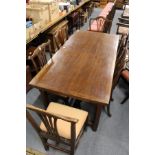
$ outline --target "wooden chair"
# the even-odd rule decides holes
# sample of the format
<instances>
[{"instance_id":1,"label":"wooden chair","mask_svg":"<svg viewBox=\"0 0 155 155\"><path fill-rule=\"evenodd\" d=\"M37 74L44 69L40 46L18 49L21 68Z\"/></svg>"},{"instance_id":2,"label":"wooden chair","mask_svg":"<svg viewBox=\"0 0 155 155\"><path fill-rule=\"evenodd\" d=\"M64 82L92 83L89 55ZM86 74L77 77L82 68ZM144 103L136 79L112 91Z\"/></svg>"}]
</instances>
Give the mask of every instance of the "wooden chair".
<instances>
[{"instance_id":1,"label":"wooden chair","mask_svg":"<svg viewBox=\"0 0 155 155\"><path fill-rule=\"evenodd\" d=\"M40 45L42 46L38 46L34 51L32 55L28 56L28 58L32 63L33 67L32 65L31 71L37 73L41 70L41 69L47 62L47 58L46 57L44 45Z\"/></svg>"},{"instance_id":2,"label":"wooden chair","mask_svg":"<svg viewBox=\"0 0 155 155\"><path fill-rule=\"evenodd\" d=\"M123 48L121 53L120 51L119 53L121 54L117 57L116 64L113 78L113 82L111 92L111 99L112 97L112 93L116 86L121 75L121 74L125 67L126 59L127 47L121 47ZM110 110L110 106L111 102L109 102L109 104L107 106L107 113L110 118L112 116Z\"/></svg>"},{"instance_id":3,"label":"wooden chair","mask_svg":"<svg viewBox=\"0 0 155 155\"><path fill-rule=\"evenodd\" d=\"M122 51L123 47L127 47L128 49L128 39L129 35L127 34L123 34L122 33L121 38L119 42L117 53L117 55L116 62L119 56L120 54L121 56L121 54L123 50Z\"/></svg>"},{"instance_id":4,"label":"wooden chair","mask_svg":"<svg viewBox=\"0 0 155 155\"><path fill-rule=\"evenodd\" d=\"M58 29L55 33L54 35L54 39L56 44L57 50L56 51L60 49L60 48L63 44L62 38L61 35L61 30Z\"/></svg>"},{"instance_id":5,"label":"wooden chair","mask_svg":"<svg viewBox=\"0 0 155 155\"><path fill-rule=\"evenodd\" d=\"M110 12L109 13L108 18L109 20L113 20L115 14L116 8L116 3L114 1L114 4Z\"/></svg>"},{"instance_id":6,"label":"wooden chair","mask_svg":"<svg viewBox=\"0 0 155 155\"><path fill-rule=\"evenodd\" d=\"M69 22L69 33L72 34L74 30L75 27L77 29L75 30L80 29L80 13L77 11L74 12L67 17Z\"/></svg>"},{"instance_id":7,"label":"wooden chair","mask_svg":"<svg viewBox=\"0 0 155 155\"><path fill-rule=\"evenodd\" d=\"M54 53L58 52L56 51L59 50L59 49L65 42L68 38L68 22L69 21L65 20L61 22L55 26L50 29L46 36L47 38L51 40L51 44L52 52Z\"/></svg>"},{"instance_id":8,"label":"wooden chair","mask_svg":"<svg viewBox=\"0 0 155 155\"><path fill-rule=\"evenodd\" d=\"M126 61L126 65L125 69L121 72L121 76L129 85L129 59L127 56ZM125 101L126 103L126 99L127 101L129 97L129 93L128 92L126 96L121 103L122 105Z\"/></svg>"},{"instance_id":9,"label":"wooden chair","mask_svg":"<svg viewBox=\"0 0 155 155\"><path fill-rule=\"evenodd\" d=\"M110 33L111 28L112 24L112 19L111 18L113 17L108 17L112 15L110 14L108 14L104 24L104 28L103 32L106 33Z\"/></svg>"},{"instance_id":10,"label":"wooden chair","mask_svg":"<svg viewBox=\"0 0 155 155\"><path fill-rule=\"evenodd\" d=\"M111 26L109 25L111 25L111 21L101 16L99 16L95 18L90 18L89 23L89 29L90 31L101 32L105 32L105 33L109 32L109 30Z\"/></svg>"},{"instance_id":11,"label":"wooden chair","mask_svg":"<svg viewBox=\"0 0 155 155\"><path fill-rule=\"evenodd\" d=\"M60 29L60 33L62 34L60 34L61 38L61 44L63 45L68 39L68 25L65 26Z\"/></svg>"},{"instance_id":12,"label":"wooden chair","mask_svg":"<svg viewBox=\"0 0 155 155\"><path fill-rule=\"evenodd\" d=\"M46 110L44 110L29 104L26 105L26 116L27 118L38 134L44 146L45 150L48 150L50 146L51 147L63 151L67 153L70 153L70 155L74 155L75 149L77 146L80 138L82 134L87 120L88 112L57 103L51 102ZM32 116L32 112L35 112L39 117L41 121L38 125L38 120L37 118ZM50 144L48 140L52 140L50 142ZM61 144L65 144L63 145L61 147Z\"/></svg>"},{"instance_id":13,"label":"wooden chair","mask_svg":"<svg viewBox=\"0 0 155 155\"><path fill-rule=\"evenodd\" d=\"M93 11L94 7L94 3L91 2L87 5L86 6L88 13L88 19L90 17Z\"/></svg>"},{"instance_id":14,"label":"wooden chair","mask_svg":"<svg viewBox=\"0 0 155 155\"><path fill-rule=\"evenodd\" d=\"M79 9L80 17L80 26L83 26L85 22L86 24L88 17L88 13L87 8L85 9Z\"/></svg>"}]
</instances>

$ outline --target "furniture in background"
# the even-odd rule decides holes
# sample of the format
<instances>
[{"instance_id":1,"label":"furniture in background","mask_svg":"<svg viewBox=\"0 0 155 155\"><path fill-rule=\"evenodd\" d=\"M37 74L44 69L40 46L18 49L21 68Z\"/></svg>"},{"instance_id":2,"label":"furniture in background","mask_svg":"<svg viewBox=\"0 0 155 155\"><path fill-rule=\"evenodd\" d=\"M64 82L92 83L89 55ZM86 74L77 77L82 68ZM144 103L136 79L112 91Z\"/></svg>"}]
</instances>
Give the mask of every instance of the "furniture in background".
<instances>
[{"instance_id":1,"label":"furniture in background","mask_svg":"<svg viewBox=\"0 0 155 155\"><path fill-rule=\"evenodd\" d=\"M61 22L55 26L50 29L47 33L46 38L50 39L51 41L51 46L53 53L56 53L57 49L58 51L59 49L65 42L68 38L68 22L69 21L65 20Z\"/></svg>"},{"instance_id":2,"label":"furniture in background","mask_svg":"<svg viewBox=\"0 0 155 155\"><path fill-rule=\"evenodd\" d=\"M83 101L93 104L96 110L94 118L91 122L91 125L94 131L96 131L98 126L101 112L103 106L108 106L111 92L113 76L115 65L116 58L119 39L119 35L100 33L88 31L77 31L68 39L60 50L56 52L49 63L34 77L30 83L31 86L47 92L62 95Z\"/></svg>"},{"instance_id":3,"label":"furniture in background","mask_svg":"<svg viewBox=\"0 0 155 155\"><path fill-rule=\"evenodd\" d=\"M95 18L91 18L89 21L89 31L99 32L110 33L111 25L112 25L112 21L105 18L101 16L99 16Z\"/></svg>"},{"instance_id":4,"label":"furniture in background","mask_svg":"<svg viewBox=\"0 0 155 155\"><path fill-rule=\"evenodd\" d=\"M31 72L35 72L36 74L42 69L40 68L44 68L43 67L47 62L47 60L45 52L45 48L44 45L46 44L42 45L41 45L36 48L33 52L31 56L30 54L28 57L28 61L29 59L32 65L31 68Z\"/></svg>"},{"instance_id":5,"label":"furniture in background","mask_svg":"<svg viewBox=\"0 0 155 155\"><path fill-rule=\"evenodd\" d=\"M100 5L100 0L92 0L93 4L94 2L94 7L99 7Z\"/></svg>"},{"instance_id":6,"label":"furniture in background","mask_svg":"<svg viewBox=\"0 0 155 155\"><path fill-rule=\"evenodd\" d=\"M80 17L80 26L81 26L85 25L83 24L87 22L88 17L88 13L87 9L83 10L85 9L79 9Z\"/></svg>"},{"instance_id":7,"label":"furniture in background","mask_svg":"<svg viewBox=\"0 0 155 155\"><path fill-rule=\"evenodd\" d=\"M38 31L33 31L33 35L29 36L29 31L26 32L28 33L26 33L28 37L26 39L26 43L28 47L30 43L31 44L34 40L39 38L40 36L40 34L42 34L46 31L52 27L56 24L57 24L68 17L68 15L69 15L76 11L80 8L84 6L85 5L90 2L90 0L86 0L81 2L80 1L79 5L76 5L74 9L71 10L67 13L60 14L57 18L53 20L48 22L49 23L40 23L40 27L42 27L36 30Z\"/></svg>"},{"instance_id":8,"label":"furniture in background","mask_svg":"<svg viewBox=\"0 0 155 155\"><path fill-rule=\"evenodd\" d=\"M67 20L70 22L68 24L69 34L72 34L74 31L74 27L77 31L77 29L80 29L80 12L78 11L76 11L71 14L67 16Z\"/></svg>"},{"instance_id":9,"label":"furniture in background","mask_svg":"<svg viewBox=\"0 0 155 155\"><path fill-rule=\"evenodd\" d=\"M91 31L102 32L106 33L110 33L111 25L112 27L112 22L115 12L115 2L108 2L104 8L99 15L99 16L95 18L91 18L89 22L89 29L87 30Z\"/></svg>"},{"instance_id":10,"label":"furniture in background","mask_svg":"<svg viewBox=\"0 0 155 155\"><path fill-rule=\"evenodd\" d=\"M71 154L69 155L74 155L75 150L78 144L80 138L84 130L85 125L87 120L88 112L74 108L64 105L57 103L51 102L47 108L46 110L42 109L39 108L29 104L26 105L26 116L29 121L38 134L44 146L45 150L48 150L50 146L51 147L65 152ZM40 118L41 122L40 124L37 123L38 119L32 115L32 111L33 112ZM66 146L61 146L61 144L65 145ZM51 139L51 142L47 141Z\"/></svg>"},{"instance_id":11,"label":"furniture in background","mask_svg":"<svg viewBox=\"0 0 155 155\"><path fill-rule=\"evenodd\" d=\"M48 38L47 42L42 43L40 46L41 50L45 51L43 52L46 53L44 52L49 52L51 59L53 55L53 52L51 48L51 42Z\"/></svg>"}]
</instances>

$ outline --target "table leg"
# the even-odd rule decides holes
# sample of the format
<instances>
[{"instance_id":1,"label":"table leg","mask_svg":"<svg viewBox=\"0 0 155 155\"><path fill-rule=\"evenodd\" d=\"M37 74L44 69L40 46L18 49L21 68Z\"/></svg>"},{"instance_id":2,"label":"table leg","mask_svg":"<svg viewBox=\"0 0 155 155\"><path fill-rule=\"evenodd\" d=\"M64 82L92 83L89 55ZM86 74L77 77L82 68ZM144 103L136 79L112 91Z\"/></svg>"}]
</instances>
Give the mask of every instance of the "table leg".
<instances>
[{"instance_id":1,"label":"table leg","mask_svg":"<svg viewBox=\"0 0 155 155\"><path fill-rule=\"evenodd\" d=\"M80 106L81 101L76 99L74 103L73 107L81 109L81 104Z\"/></svg>"},{"instance_id":2,"label":"table leg","mask_svg":"<svg viewBox=\"0 0 155 155\"><path fill-rule=\"evenodd\" d=\"M42 90L40 90L42 98L43 98L43 103L45 107L46 108L47 108L49 103L48 96L47 92L46 92Z\"/></svg>"},{"instance_id":3,"label":"table leg","mask_svg":"<svg viewBox=\"0 0 155 155\"><path fill-rule=\"evenodd\" d=\"M102 109L102 106L98 104L96 106L96 112L94 122L92 127L93 129L93 131L97 131L98 126L101 113Z\"/></svg>"}]
</instances>

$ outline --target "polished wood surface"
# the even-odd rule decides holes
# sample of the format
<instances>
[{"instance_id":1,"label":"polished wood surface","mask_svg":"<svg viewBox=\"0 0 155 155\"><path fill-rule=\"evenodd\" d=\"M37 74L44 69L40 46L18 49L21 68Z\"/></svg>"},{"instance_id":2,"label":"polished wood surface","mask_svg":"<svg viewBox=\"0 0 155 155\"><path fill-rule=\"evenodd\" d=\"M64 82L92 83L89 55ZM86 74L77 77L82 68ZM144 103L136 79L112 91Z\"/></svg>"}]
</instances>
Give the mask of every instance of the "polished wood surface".
<instances>
[{"instance_id":1,"label":"polished wood surface","mask_svg":"<svg viewBox=\"0 0 155 155\"><path fill-rule=\"evenodd\" d=\"M109 102L111 91L114 70L118 43L119 39L119 35L114 35L102 33L93 32L85 31L78 31L74 33L64 45L53 57L48 63L33 79L30 83L31 86L50 92L71 97L85 101L93 103L99 103L103 105L108 104Z\"/></svg>"}]
</instances>

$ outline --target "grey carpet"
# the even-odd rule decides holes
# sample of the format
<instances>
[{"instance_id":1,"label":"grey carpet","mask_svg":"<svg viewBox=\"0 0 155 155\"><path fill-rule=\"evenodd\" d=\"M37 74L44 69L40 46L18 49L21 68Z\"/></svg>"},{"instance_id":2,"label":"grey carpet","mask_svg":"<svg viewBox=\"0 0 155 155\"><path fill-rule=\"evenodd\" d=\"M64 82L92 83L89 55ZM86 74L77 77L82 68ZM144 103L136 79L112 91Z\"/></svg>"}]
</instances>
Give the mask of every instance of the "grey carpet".
<instances>
[{"instance_id":1,"label":"grey carpet","mask_svg":"<svg viewBox=\"0 0 155 155\"><path fill-rule=\"evenodd\" d=\"M125 97L128 90L128 84L125 83L124 80L120 79L118 84L113 93L113 97L114 101L112 102L111 103L111 107L112 117L110 118L107 116L104 110L102 112L97 132L93 132L91 128L89 126L87 131L85 132L80 140L80 142L75 153L75 155L128 155L129 153L129 100L127 100L122 106L120 103L124 98ZM66 155L66 153L50 148L50 150L46 152L42 144L40 139L35 131L29 123L27 120L26 125L26 146L37 150L49 155ZM34 88L30 91L29 92L26 97L26 102L29 103L42 107L42 100L40 94L38 90ZM122 11L118 10L115 15L111 31L111 33L116 33L116 25L117 19L120 15ZM100 13L101 9L95 8L93 13L91 17L95 17L96 16ZM87 30L88 28L88 20L87 23L80 29ZM93 106L89 106L89 111L93 110ZM83 108L88 108L87 104L85 103Z\"/></svg>"}]
</instances>

